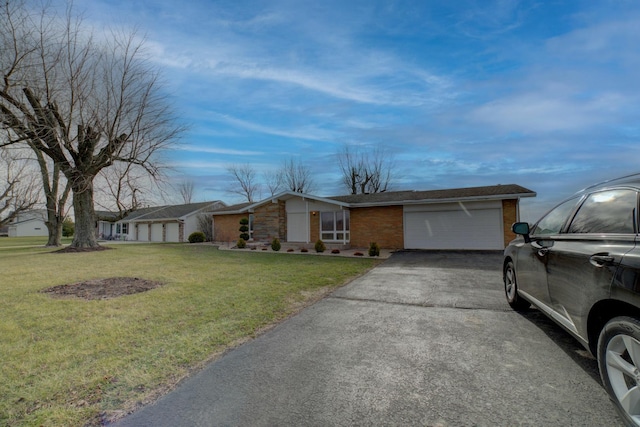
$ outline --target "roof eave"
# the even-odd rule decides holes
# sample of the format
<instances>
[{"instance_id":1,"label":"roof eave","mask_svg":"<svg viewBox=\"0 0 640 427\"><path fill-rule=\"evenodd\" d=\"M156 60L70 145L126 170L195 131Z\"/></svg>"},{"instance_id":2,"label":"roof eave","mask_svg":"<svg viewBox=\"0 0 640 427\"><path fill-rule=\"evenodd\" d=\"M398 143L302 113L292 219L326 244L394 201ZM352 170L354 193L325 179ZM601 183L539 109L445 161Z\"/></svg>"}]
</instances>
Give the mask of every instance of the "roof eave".
<instances>
[{"instance_id":1,"label":"roof eave","mask_svg":"<svg viewBox=\"0 0 640 427\"><path fill-rule=\"evenodd\" d=\"M511 199L518 199L524 197L535 197L537 193L534 192L530 193L503 194L499 195L476 196L464 197L442 198L430 199L405 200L378 202L352 203L348 205L353 208L360 207L394 206L401 205L424 204L452 203L459 202L487 201Z\"/></svg>"}]
</instances>

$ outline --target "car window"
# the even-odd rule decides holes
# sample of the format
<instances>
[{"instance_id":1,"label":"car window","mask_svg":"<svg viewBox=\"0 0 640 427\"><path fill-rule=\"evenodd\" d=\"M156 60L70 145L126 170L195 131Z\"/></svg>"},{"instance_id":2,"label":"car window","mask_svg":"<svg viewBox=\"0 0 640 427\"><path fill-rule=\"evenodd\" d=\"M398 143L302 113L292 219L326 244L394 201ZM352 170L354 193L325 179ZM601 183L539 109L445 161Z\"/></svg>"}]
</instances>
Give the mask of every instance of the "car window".
<instances>
[{"instance_id":1,"label":"car window","mask_svg":"<svg viewBox=\"0 0 640 427\"><path fill-rule=\"evenodd\" d=\"M567 218L574 208L580 198L573 198L559 205L549 212L540 220L538 221L530 235L541 235L556 234L560 232L567 219Z\"/></svg>"},{"instance_id":2,"label":"car window","mask_svg":"<svg viewBox=\"0 0 640 427\"><path fill-rule=\"evenodd\" d=\"M569 228L569 233L635 233L635 217L637 206L637 193L633 190L622 189L620 190L612 190L599 192L589 195L576 214Z\"/></svg>"}]
</instances>

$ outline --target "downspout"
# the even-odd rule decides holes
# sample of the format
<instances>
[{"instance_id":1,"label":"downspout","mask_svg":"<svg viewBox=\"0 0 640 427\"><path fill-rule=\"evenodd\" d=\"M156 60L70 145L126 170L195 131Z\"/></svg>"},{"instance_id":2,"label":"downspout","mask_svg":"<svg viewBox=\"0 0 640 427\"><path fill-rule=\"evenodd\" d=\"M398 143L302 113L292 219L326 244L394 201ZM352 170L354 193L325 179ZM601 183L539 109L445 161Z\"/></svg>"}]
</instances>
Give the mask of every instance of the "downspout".
<instances>
[{"instance_id":1,"label":"downspout","mask_svg":"<svg viewBox=\"0 0 640 427\"><path fill-rule=\"evenodd\" d=\"M310 243L310 225L311 227L310 221L310 217L309 204L308 200L305 200L305 206L306 212L305 216L306 228L306 242L304 243Z\"/></svg>"}]
</instances>

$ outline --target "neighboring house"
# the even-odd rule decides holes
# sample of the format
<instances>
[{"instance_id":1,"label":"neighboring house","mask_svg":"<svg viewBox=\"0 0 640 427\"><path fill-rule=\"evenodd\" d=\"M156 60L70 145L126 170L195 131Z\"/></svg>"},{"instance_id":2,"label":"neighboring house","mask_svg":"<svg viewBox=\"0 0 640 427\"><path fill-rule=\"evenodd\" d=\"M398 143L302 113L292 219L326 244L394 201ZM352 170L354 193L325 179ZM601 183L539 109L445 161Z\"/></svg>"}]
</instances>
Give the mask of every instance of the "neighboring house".
<instances>
[{"instance_id":1,"label":"neighboring house","mask_svg":"<svg viewBox=\"0 0 640 427\"><path fill-rule=\"evenodd\" d=\"M285 192L256 203L248 203L222 208L212 213L214 220L214 241L233 242L239 238L239 220L244 217L249 218L251 241L269 242L276 237L283 242L309 244L321 239L326 243L350 247L367 248L371 242L377 242L382 248L399 249L452 249L501 250L515 237L510 228L511 224L519 220L519 200L524 197L536 197L535 192L514 184L479 187L424 191L401 191L333 197L322 197L292 192Z\"/></svg>"},{"instance_id":2,"label":"neighboring house","mask_svg":"<svg viewBox=\"0 0 640 427\"><path fill-rule=\"evenodd\" d=\"M222 201L210 201L198 203L152 207L138 209L130 213L122 219L109 221L107 215L99 216L98 227L99 238L135 241L164 242L184 242L192 232L199 230L198 221L198 215L205 215L210 218L210 212L227 206Z\"/></svg>"},{"instance_id":3,"label":"neighboring house","mask_svg":"<svg viewBox=\"0 0 640 427\"><path fill-rule=\"evenodd\" d=\"M45 223L46 219L46 210L33 210L21 213L8 224L8 237L15 237L40 236L48 237L48 230Z\"/></svg>"}]
</instances>

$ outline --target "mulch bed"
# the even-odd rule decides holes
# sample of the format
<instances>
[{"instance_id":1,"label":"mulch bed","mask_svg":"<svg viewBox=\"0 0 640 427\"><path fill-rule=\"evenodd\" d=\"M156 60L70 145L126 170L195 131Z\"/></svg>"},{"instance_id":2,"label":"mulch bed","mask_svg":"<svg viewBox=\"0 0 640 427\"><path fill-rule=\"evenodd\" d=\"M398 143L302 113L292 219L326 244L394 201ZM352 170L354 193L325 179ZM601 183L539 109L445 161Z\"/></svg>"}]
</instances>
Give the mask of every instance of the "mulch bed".
<instances>
[{"instance_id":1,"label":"mulch bed","mask_svg":"<svg viewBox=\"0 0 640 427\"><path fill-rule=\"evenodd\" d=\"M114 278L96 279L70 284L60 285L48 288L41 291L55 298L79 298L89 300L96 300L116 298L125 295L129 295L144 292L162 286L162 282L130 277L112 277Z\"/></svg>"}]
</instances>

